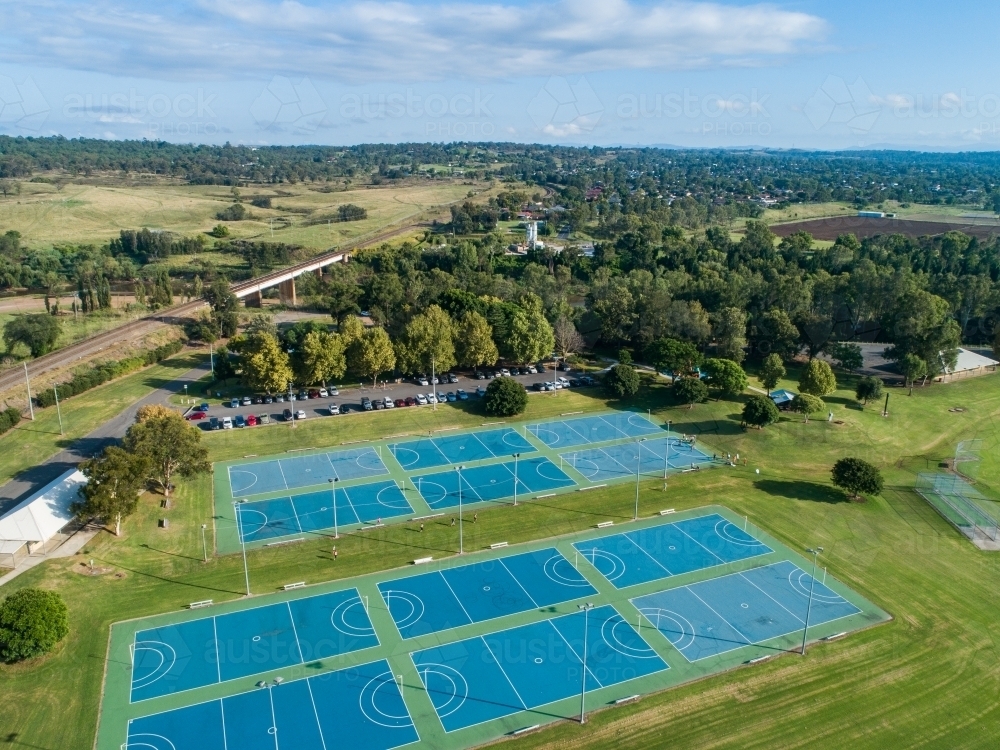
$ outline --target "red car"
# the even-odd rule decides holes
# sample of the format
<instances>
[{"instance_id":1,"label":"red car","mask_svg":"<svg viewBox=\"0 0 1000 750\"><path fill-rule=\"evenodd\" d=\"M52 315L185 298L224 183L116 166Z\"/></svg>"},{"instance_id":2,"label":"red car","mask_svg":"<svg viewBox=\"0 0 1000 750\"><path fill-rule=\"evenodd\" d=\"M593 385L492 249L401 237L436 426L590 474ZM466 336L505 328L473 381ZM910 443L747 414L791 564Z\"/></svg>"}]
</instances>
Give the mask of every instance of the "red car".
<instances>
[{"instance_id":1,"label":"red car","mask_svg":"<svg viewBox=\"0 0 1000 750\"><path fill-rule=\"evenodd\" d=\"M206 413L202 411L195 411L187 415L187 419L192 421L204 419L206 417Z\"/></svg>"},{"instance_id":2,"label":"red car","mask_svg":"<svg viewBox=\"0 0 1000 750\"><path fill-rule=\"evenodd\" d=\"M408 406L413 406L417 405L417 401L416 398L411 396L412 397L407 397L405 400L405 405Z\"/></svg>"},{"instance_id":3,"label":"red car","mask_svg":"<svg viewBox=\"0 0 1000 750\"><path fill-rule=\"evenodd\" d=\"M246 422L247 426L251 427L256 426L257 422L256 416L252 414L246 416Z\"/></svg>"},{"instance_id":4,"label":"red car","mask_svg":"<svg viewBox=\"0 0 1000 750\"><path fill-rule=\"evenodd\" d=\"M320 394L318 390L314 389L308 392L309 399L313 399L320 398Z\"/></svg>"},{"instance_id":5,"label":"red car","mask_svg":"<svg viewBox=\"0 0 1000 750\"><path fill-rule=\"evenodd\" d=\"M396 407L403 407L407 405L405 400L401 398L400 399L396 399L394 403Z\"/></svg>"}]
</instances>

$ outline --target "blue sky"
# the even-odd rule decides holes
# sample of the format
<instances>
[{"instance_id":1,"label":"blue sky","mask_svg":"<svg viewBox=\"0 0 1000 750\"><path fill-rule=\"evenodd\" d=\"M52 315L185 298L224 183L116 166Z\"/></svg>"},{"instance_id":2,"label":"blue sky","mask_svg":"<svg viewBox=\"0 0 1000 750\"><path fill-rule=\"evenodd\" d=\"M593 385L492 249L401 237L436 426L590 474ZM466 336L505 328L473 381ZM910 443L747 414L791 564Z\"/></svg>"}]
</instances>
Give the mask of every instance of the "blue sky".
<instances>
[{"instance_id":1,"label":"blue sky","mask_svg":"<svg viewBox=\"0 0 1000 750\"><path fill-rule=\"evenodd\" d=\"M590 145L670 145L690 147L905 148L943 150L1000 149L1000 80L995 50L1000 32L1000 15L983 2L820 2L730 3L591 0L480 3L422 0L408 2L228 0L155 4L129 0L0 2L0 134L157 139L185 142L276 144L405 141L502 140Z\"/></svg>"}]
</instances>

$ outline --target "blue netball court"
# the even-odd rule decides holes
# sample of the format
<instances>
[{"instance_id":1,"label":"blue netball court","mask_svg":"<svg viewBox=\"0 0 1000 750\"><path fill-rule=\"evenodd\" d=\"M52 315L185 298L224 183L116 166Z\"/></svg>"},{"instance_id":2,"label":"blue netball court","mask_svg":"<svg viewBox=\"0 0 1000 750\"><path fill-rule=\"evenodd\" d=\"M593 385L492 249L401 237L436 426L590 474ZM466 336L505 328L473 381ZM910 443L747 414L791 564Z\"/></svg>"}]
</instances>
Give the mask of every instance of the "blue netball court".
<instances>
[{"instance_id":1,"label":"blue netball court","mask_svg":"<svg viewBox=\"0 0 1000 750\"><path fill-rule=\"evenodd\" d=\"M319 532L341 526L346 527L361 524L375 524L384 519L413 513L413 509L394 480L344 487L336 487L309 493L258 501L239 503L237 513L241 540L246 543L262 541L289 536ZM336 520L334 512L334 496L336 500Z\"/></svg>"},{"instance_id":2,"label":"blue netball court","mask_svg":"<svg viewBox=\"0 0 1000 750\"><path fill-rule=\"evenodd\" d=\"M454 469L410 478L430 508L435 510L459 506L460 500L464 504L507 500L517 495L527 500L531 494L575 486L576 482L550 460L544 457L536 457L504 462L465 468L460 471Z\"/></svg>"},{"instance_id":3,"label":"blue netball court","mask_svg":"<svg viewBox=\"0 0 1000 750\"><path fill-rule=\"evenodd\" d=\"M540 550L379 583L378 587L401 636L409 638L520 612L543 608L596 594L595 590L564 556L554 548Z\"/></svg>"},{"instance_id":4,"label":"blue netball court","mask_svg":"<svg viewBox=\"0 0 1000 750\"><path fill-rule=\"evenodd\" d=\"M379 660L368 664L278 684L270 684L255 690L131 720L128 726L128 739L123 747L146 750L276 750L283 747L299 750L325 750L341 747L387 750L416 742L419 737L387 661Z\"/></svg>"},{"instance_id":5,"label":"blue netball court","mask_svg":"<svg viewBox=\"0 0 1000 750\"><path fill-rule=\"evenodd\" d=\"M385 475L388 471L375 449L370 447L273 459L231 466L228 470L231 491L234 498L298 489L324 484L331 479L345 481Z\"/></svg>"},{"instance_id":6,"label":"blue netball court","mask_svg":"<svg viewBox=\"0 0 1000 750\"><path fill-rule=\"evenodd\" d=\"M601 606L588 613L586 664L584 677L584 614L579 612L415 652L411 658L446 733L454 731L579 695L584 678L590 691L668 670L668 666L638 633L635 625L627 623L612 606Z\"/></svg>"},{"instance_id":7,"label":"blue netball court","mask_svg":"<svg viewBox=\"0 0 1000 750\"><path fill-rule=\"evenodd\" d=\"M637 598L631 600L647 621L667 638L690 663L740 648L803 632L810 589L814 585L812 606L809 615L810 628L858 614L861 610L820 582L789 561L777 563Z\"/></svg>"},{"instance_id":8,"label":"blue netball court","mask_svg":"<svg viewBox=\"0 0 1000 750\"><path fill-rule=\"evenodd\" d=\"M712 458L687 442L674 438L643 439L596 448L589 448L560 454L560 459L592 482L607 482L635 476L666 476L668 470L678 470L697 469L701 464L712 463Z\"/></svg>"},{"instance_id":9,"label":"blue netball court","mask_svg":"<svg viewBox=\"0 0 1000 750\"><path fill-rule=\"evenodd\" d=\"M352 589L268 605L137 632L133 642L131 703L266 672L275 669L379 645L365 606L356 589Z\"/></svg>"},{"instance_id":10,"label":"blue netball court","mask_svg":"<svg viewBox=\"0 0 1000 750\"><path fill-rule=\"evenodd\" d=\"M388 446L394 457L405 470L413 471L447 465L511 456L516 453L530 453L536 450L525 438L511 427L450 435L422 438Z\"/></svg>"},{"instance_id":11,"label":"blue netball court","mask_svg":"<svg viewBox=\"0 0 1000 750\"><path fill-rule=\"evenodd\" d=\"M612 585L619 589L768 554L772 549L718 514L704 516L574 543L574 547L584 559L591 563Z\"/></svg>"},{"instance_id":12,"label":"blue netball court","mask_svg":"<svg viewBox=\"0 0 1000 750\"><path fill-rule=\"evenodd\" d=\"M558 450L574 446L606 442L631 438L651 437L664 435L665 430L640 414L624 412L613 414L581 417L563 420L557 420L535 424L529 424L526 429L548 447Z\"/></svg>"}]
</instances>

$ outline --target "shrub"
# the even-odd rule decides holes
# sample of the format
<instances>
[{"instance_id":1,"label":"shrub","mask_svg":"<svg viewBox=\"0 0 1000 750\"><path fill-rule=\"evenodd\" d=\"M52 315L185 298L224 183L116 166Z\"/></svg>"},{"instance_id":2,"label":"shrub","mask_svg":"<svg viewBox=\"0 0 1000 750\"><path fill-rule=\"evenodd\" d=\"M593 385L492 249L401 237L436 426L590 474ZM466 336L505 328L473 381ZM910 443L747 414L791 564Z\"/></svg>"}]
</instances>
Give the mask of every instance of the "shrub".
<instances>
[{"instance_id":1,"label":"shrub","mask_svg":"<svg viewBox=\"0 0 1000 750\"><path fill-rule=\"evenodd\" d=\"M613 396L620 399L631 397L637 393L639 386L639 375L635 368L630 365L619 364L612 367L604 378L605 389Z\"/></svg>"},{"instance_id":2,"label":"shrub","mask_svg":"<svg viewBox=\"0 0 1000 750\"><path fill-rule=\"evenodd\" d=\"M880 398L883 392L883 383L878 377L868 376L864 376L859 379L856 387L855 395L857 400L862 401L865 406L869 400L876 400Z\"/></svg>"},{"instance_id":3,"label":"shrub","mask_svg":"<svg viewBox=\"0 0 1000 750\"><path fill-rule=\"evenodd\" d=\"M818 397L807 393L803 393L795 396L791 403L789 404L789 408L794 412L803 414L807 423L809 414L821 412L825 407L825 403Z\"/></svg>"},{"instance_id":4,"label":"shrub","mask_svg":"<svg viewBox=\"0 0 1000 750\"><path fill-rule=\"evenodd\" d=\"M337 213L338 221L343 222L362 220L367 218L368 214L365 208L352 204L345 204L338 207Z\"/></svg>"},{"instance_id":5,"label":"shrub","mask_svg":"<svg viewBox=\"0 0 1000 750\"><path fill-rule=\"evenodd\" d=\"M760 428L778 421L780 415L778 409L769 397L756 395L752 395L747 399L742 412L743 421L750 425Z\"/></svg>"},{"instance_id":6,"label":"shrub","mask_svg":"<svg viewBox=\"0 0 1000 750\"><path fill-rule=\"evenodd\" d=\"M272 208L272 198L268 196L255 196L251 198L251 204L256 207L266 209Z\"/></svg>"},{"instance_id":7,"label":"shrub","mask_svg":"<svg viewBox=\"0 0 1000 750\"><path fill-rule=\"evenodd\" d=\"M505 417L514 416L523 412L527 404L527 392L521 384L512 378L508 377L499 377L490 382L484 397L484 405L487 415Z\"/></svg>"},{"instance_id":8,"label":"shrub","mask_svg":"<svg viewBox=\"0 0 1000 750\"><path fill-rule=\"evenodd\" d=\"M0 434L6 433L8 431L18 424L22 417L20 410L12 407L9 407L0 413Z\"/></svg>"},{"instance_id":9,"label":"shrub","mask_svg":"<svg viewBox=\"0 0 1000 750\"><path fill-rule=\"evenodd\" d=\"M58 593L35 588L24 588L6 597L0 604L0 660L11 662L32 658L49 652L68 634L68 610Z\"/></svg>"},{"instance_id":10,"label":"shrub","mask_svg":"<svg viewBox=\"0 0 1000 750\"><path fill-rule=\"evenodd\" d=\"M234 203L216 214L216 218L221 221L241 221L248 217L248 213L247 208L240 203Z\"/></svg>"}]
</instances>

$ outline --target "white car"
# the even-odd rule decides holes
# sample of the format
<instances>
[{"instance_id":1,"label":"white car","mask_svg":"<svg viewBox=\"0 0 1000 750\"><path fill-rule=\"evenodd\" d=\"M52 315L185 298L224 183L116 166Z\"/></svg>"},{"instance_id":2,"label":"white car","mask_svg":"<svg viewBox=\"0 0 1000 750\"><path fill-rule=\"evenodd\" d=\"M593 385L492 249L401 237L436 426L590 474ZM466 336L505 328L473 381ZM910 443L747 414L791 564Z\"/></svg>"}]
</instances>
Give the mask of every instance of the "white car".
<instances>
[{"instance_id":1,"label":"white car","mask_svg":"<svg viewBox=\"0 0 1000 750\"><path fill-rule=\"evenodd\" d=\"M428 378L425 376L419 376L417 379L417 383L421 386L428 386L429 384Z\"/></svg>"},{"instance_id":2,"label":"white car","mask_svg":"<svg viewBox=\"0 0 1000 750\"><path fill-rule=\"evenodd\" d=\"M335 416L340 414L340 409L338 405L332 402L327 408L330 416Z\"/></svg>"},{"instance_id":3,"label":"white car","mask_svg":"<svg viewBox=\"0 0 1000 750\"><path fill-rule=\"evenodd\" d=\"M307 416L305 411L303 410L298 410L295 414L295 419L298 420L305 419Z\"/></svg>"},{"instance_id":4,"label":"white car","mask_svg":"<svg viewBox=\"0 0 1000 750\"><path fill-rule=\"evenodd\" d=\"M223 417L223 423L222 428L225 430L233 429L233 420L229 417Z\"/></svg>"},{"instance_id":5,"label":"white car","mask_svg":"<svg viewBox=\"0 0 1000 750\"><path fill-rule=\"evenodd\" d=\"M318 392L319 392L319 396L322 398L326 398L330 395L327 389L325 388L320 388Z\"/></svg>"},{"instance_id":6,"label":"white car","mask_svg":"<svg viewBox=\"0 0 1000 750\"><path fill-rule=\"evenodd\" d=\"M417 394L416 399L418 405L427 405L429 402L427 397L423 394Z\"/></svg>"},{"instance_id":7,"label":"white car","mask_svg":"<svg viewBox=\"0 0 1000 750\"><path fill-rule=\"evenodd\" d=\"M329 387L327 390L329 397L336 397L340 395L338 388L334 387Z\"/></svg>"},{"instance_id":8,"label":"white car","mask_svg":"<svg viewBox=\"0 0 1000 750\"><path fill-rule=\"evenodd\" d=\"M427 403L432 404L437 404L438 400L434 393L426 393L426 399Z\"/></svg>"},{"instance_id":9,"label":"white car","mask_svg":"<svg viewBox=\"0 0 1000 750\"><path fill-rule=\"evenodd\" d=\"M395 407L394 401L390 397L386 397L382 400L386 409L390 409Z\"/></svg>"},{"instance_id":10,"label":"white car","mask_svg":"<svg viewBox=\"0 0 1000 750\"><path fill-rule=\"evenodd\" d=\"M510 373L509 369L503 367L500 371L501 376L505 376L509 377Z\"/></svg>"},{"instance_id":11,"label":"white car","mask_svg":"<svg viewBox=\"0 0 1000 750\"><path fill-rule=\"evenodd\" d=\"M526 372L529 374L535 374L537 373L537 369L532 365L528 365L526 368Z\"/></svg>"}]
</instances>

